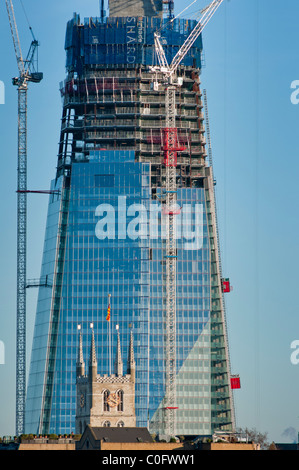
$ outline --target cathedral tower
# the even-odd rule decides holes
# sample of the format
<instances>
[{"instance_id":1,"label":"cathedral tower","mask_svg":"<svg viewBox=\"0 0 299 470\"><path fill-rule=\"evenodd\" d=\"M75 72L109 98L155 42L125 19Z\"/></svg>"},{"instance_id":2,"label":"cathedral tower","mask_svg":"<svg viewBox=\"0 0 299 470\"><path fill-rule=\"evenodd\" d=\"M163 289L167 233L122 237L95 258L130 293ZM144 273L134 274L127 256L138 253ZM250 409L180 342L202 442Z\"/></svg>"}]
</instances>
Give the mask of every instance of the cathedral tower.
<instances>
[{"instance_id":1,"label":"cathedral tower","mask_svg":"<svg viewBox=\"0 0 299 470\"><path fill-rule=\"evenodd\" d=\"M131 333L128 357L128 362L127 373L123 375L123 365L121 351L121 347L119 331L117 335L117 348L114 366L114 374L109 374L99 375L97 372L97 363L94 330L92 329L88 374L85 376L85 366L83 357L82 342L82 337L80 331L77 365L76 372L76 433L82 434L87 424L93 427L136 427L135 404L135 367L133 337Z\"/></svg>"}]
</instances>

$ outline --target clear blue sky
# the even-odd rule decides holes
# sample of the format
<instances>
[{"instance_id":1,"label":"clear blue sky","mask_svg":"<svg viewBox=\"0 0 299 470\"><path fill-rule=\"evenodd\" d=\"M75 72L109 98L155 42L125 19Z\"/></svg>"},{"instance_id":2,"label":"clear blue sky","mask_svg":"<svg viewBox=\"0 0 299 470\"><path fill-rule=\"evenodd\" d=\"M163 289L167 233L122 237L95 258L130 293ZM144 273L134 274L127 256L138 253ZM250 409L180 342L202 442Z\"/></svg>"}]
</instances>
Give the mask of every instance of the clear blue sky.
<instances>
[{"instance_id":1,"label":"clear blue sky","mask_svg":"<svg viewBox=\"0 0 299 470\"><path fill-rule=\"evenodd\" d=\"M269 440L293 442L299 429L299 366L291 363L291 343L299 338L299 322L297 294L299 282L298 215L299 186L297 181L299 170L299 106L291 103L291 82L299 79L298 17L299 5L297 0L225 0L203 34L206 63L202 76L202 87L207 89L211 129L224 276L231 279L233 290L226 298L228 330L232 373L240 373L242 388L234 393L237 425L267 432ZM11 84L11 78L18 74L5 5L0 2L0 78L6 86L5 104L0 106L1 151L0 220L0 340L5 344L5 364L0 364L0 436L15 433L16 221L17 91ZM66 23L76 10L82 17L99 15L99 0L69 0L46 2L23 0L28 19L40 43L39 62L45 78L40 85L30 84L28 122L28 189L48 189L55 172L60 127L61 109L59 82L65 78L64 40ZM47 195L28 195L28 279L39 278L47 207ZM14 0L15 10L24 54L26 54L31 40L28 24L19 0ZM27 363L29 368L37 291L31 288L28 292L28 318ZM180 11L191 2L184 0L176 0L176 12ZM190 17L198 7L194 5L184 16ZM199 0L199 7L209 2Z\"/></svg>"}]
</instances>

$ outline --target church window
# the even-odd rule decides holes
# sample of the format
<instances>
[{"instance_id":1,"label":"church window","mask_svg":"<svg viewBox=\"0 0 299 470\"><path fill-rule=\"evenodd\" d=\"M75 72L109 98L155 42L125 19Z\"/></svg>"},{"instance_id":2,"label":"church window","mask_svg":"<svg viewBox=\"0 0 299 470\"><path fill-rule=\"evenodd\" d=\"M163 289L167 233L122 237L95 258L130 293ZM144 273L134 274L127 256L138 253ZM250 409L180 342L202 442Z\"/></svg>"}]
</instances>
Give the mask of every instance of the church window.
<instances>
[{"instance_id":1,"label":"church window","mask_svg":"<svg viewBox=\"0 0 299 470\"><path fill-rule=\"evenodd\" d=\"M108 398L110 394L109 390L105 390L103 394L104 396L103 405L104 411L110 411L110 408L108 402Z\"/></svg>"},{"instance_id":2,"label":"church window","mask_svg":"<svg viewBox=\"0 0 299 470\"><path fill-rule=\"evenodd\" d=\"M124 408L123 403L124 392L122 390L118 390L120 391L117 391L117 396L119 401L117 409L117 411L123 411Z\"/></svg>"}]
</instances>

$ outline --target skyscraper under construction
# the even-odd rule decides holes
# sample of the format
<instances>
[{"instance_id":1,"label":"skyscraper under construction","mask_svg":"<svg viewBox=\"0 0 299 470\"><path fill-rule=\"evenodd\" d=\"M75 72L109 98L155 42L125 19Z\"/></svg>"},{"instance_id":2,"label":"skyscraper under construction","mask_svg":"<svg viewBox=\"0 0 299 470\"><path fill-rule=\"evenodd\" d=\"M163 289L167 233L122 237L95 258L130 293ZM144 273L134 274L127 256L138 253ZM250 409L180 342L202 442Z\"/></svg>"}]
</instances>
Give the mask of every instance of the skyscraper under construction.
<instances>
[{"instance_id":1,"label":"skyscraper under construction","mask_svg":"<svg viewBox=\"0 0 299 470\"><path fill-rule=\"evenodd\" d=\"M163 75L155 66L157 62L154 33L158 32L169 64L196 25L196 21L171 17L172 2L141 0L134 1L110 0L108 17L102 9L100 17L81 20L76 13L67 25L65 45L67 77L59 86L63 102L61 130L56 174L51 184L41 275L46 281L39 289L31 362L27 391L25 431L36 433L71 433L75 428L76 392L76 363L79 339L78 324L83 354L88 358L90 343L90 323L93 331L100 374L112 374L116 345L115 327L117 327L124 355L128 354L130 339L133 334L136 370L135 410L137 426L147 426L151 432L165 433L165 397L167 386L165 347L168 332L165 326L165 242L167 235L163 202L166 175L165 160L165 85ZM176 193L176 214L175 355L175 433L181 435L210 435L216 430L234 430L234 416L224 302L225 283L222 278L214 192L213 168L205 138L209 134L204 124L204 99L200 81L202 40L199 36L181 62L177 71L180 81L175 98L176 105L175 124L177 130ZM168 14L163 14L163 2L168 7Z\"/></svg>"}]
</instances>

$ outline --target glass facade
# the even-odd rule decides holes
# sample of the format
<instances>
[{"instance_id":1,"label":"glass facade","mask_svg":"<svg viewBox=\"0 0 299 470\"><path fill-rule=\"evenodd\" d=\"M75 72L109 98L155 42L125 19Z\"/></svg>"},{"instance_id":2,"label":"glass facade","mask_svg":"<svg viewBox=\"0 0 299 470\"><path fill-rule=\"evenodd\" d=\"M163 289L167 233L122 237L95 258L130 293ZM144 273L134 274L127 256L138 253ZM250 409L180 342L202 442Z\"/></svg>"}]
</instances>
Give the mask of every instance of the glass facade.
<instances>
[{"instance_id":1,"label":"glass facade","mask_svg":"<svg viewBox=\"0 0 299 470\"><path fill-rule=\"evenodd\" d=\"M118 325L124 350L128 347L130 327L134 330L136 350L136 417L139 426L147 426L151 420L154 427L161 425L158 409L165 392L164 375L164 333L162 305L163 287L163 216L159 202L152 199L150 184L150 164L134 162L134 152L103 151L95 152L88 163L78 163L73 165L68 201L68 212L59 316L59 330L56 338L55 369L45 391L42 378L46 370L49 375L50 357L45 354L51 341L49 315L51 301L52 290L46 287L41 288L38 303L28 396L27 426L38 421L40 407L43 400L51 400L50 431L71 432L75 417L75 373L78 339L77 325L81 325L86 357L88 353L89 324L93 322L97 347L99 370L108 373L111 356L107 341L109 324L106 320L108 294L111 294L111 327ZM205 373L209 372L208 361L201 361L210 342L207 338L210 304L209 246L206 217L204 188L182 188L178 194L178 203L182 209L177 226L178 266L177 295L177 328L179 340L177 360L180 412L177 420L190 423L182 428L190 435L198 431L198 416L190 411L202 395L199 387L190 385L193 381L209 385L209 380L204 379ZM53 282L57 255L57 233L64 228L59 226L59 217L63 205L62 196L50 196L42 274ZM115 335L113 335L112 355L115 350Z\"/></svg>"},{"instance_id":2,"label":"glass facade","mask_svg":"<svg viewBox=\"0 0 299 470\"><path fill-rule=\"evenodd\" d=\"M180 188L178 192L177 203L181 213L177 215L176 225L177 245L177 284L176 307L177 355L177 404L178 408L176 418L177 432L185 435L200 434L211 434L210 405L207 399L205 403L204 397L208 397L211 384L210 373L210 334L209 330L210 312L210 258L209 239L204 188ZM152 260L150 266L151 285L150 308L150 340L149 363L150 410L152 418L151 429L162 431L163 413L161 399L164 395L165 389L164 353L163 348L164 339L163 314L161 310L163 292L163 233L161 239L151 240L152 250Z\"/></svg>"},{"instance_id":3,"label":"glass facade","mask_svg":"<svg viewBox=\"0 0 299 470\"><path fill-rule=\"evenodd\" d=\"M89 325L93 322L97 349L99 370L108 373L112 354L114 362L115 342L115 334L112 333L112 353L109 348L107 340L109 326L113 331L118 324L123 346L128 347L130 323L138 335L138 350L137 361L143 363L148 351L148 335L149 313L148 309L149 287L149 250L148 241L135 238L135 227L126 227L122 220L126 213L125 207L128 206L128 212L136 206L142 204L147 208L150 196L149 181L149 165L135 163L134 152L111 152L96 154L89 163L73 164L71 179L63 280L61 296L60 317L60 330L57 343L55 381L53 391L50 429L59 429L69 432L72 428L74 421L75 402L74 385L77 348L77 324L81 325L86 357L88 352ZM144 374L140 366L139 387L143 396L146 392ZM108 294L111 294L111 323L106 321L108 299ZM144 413L140 407L139 419L144 421ZM132 237L127 236L127 230L132 232Z\"/></svg>"},{"instance_id":4,"label":"glass facade","mask_svg":"<svg viewBox=\"0 0 299 470\"><path fill-rule=\"evenodd\" d=\"M52 308L52 284L55 277L55 266L57 247L57 239L61 202L60 196L52 194L50 198L48 209L41 274L41 279L47 279L47 285L50 287L40 287L38 297L34 332L31 357L29 380L27 388L26 411L25 429L30 429L30 432L36 433L38 430L38 424L40 420L40 415L42 407L45 387L45 370L47 359L47 348L48 344L50 323L51 319L50 315ZM52 182L52 189L61 190L62 177L60 178L55 186Z\"/></svg>"}]
</instances>

